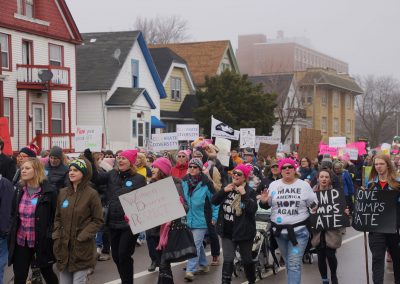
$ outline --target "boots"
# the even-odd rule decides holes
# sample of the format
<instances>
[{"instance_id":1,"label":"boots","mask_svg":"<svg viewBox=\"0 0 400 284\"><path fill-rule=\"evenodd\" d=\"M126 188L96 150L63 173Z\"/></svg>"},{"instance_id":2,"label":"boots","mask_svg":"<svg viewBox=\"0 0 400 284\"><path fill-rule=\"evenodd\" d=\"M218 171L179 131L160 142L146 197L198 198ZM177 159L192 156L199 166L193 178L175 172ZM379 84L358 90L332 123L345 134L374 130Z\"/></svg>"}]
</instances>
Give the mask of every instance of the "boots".
<instances>
[{"instance_id":1,"label":"boots","mask_svg":"<svg viewBox=\"0 0 400 284\"><path fill-rule=\"evenodd\" d=\"M247 280L248 280L248 284L254 284L256 280L255 269L255 265L253 262L251 263L244 264L244 270Z\"/></svg>"},{"instance_id":2,"label":"boots","mask_svg":"<svg viewBox=\"0 0 400 284\"><path fill-rule=\"evenodd\" d=\"M337 275L331 275L331 283L334 284L338 284L338 280Z\"/></svg>"},{"instance_id":3,"label":"boots","mask_svg":"<svg viewBox=\"0 0 400 284\"><path fill-rule=\"evenodd\" d=\"M231 282L233 270L234 267L233 262L223 262L222 273L222 284L230 284Z\"/></svg>"}]
</instances>

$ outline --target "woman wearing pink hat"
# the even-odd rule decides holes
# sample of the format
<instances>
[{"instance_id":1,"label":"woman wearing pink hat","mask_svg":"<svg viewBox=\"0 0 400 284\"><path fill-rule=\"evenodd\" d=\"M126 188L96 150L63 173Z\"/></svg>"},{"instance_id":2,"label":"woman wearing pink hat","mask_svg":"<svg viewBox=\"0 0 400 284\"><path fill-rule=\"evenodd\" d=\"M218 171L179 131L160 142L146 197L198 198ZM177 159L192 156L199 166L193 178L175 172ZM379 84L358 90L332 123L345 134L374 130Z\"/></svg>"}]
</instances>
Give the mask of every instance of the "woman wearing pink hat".
<instances>
[{"instance_id":1,"label":"woman wearing pink hat","mask_svg":"<svg viewBox=\"0 0 400 284\"><path fill-rule=\"evenodd\" d=\"M94 175L93 182L97 185L107 185L106 198L108 205L108 211L106 215L105 220L110 232L111 242L111 249L112 257L118 269L122 284L133 284L133 260L132 256L135 250L135 245L139 234L133 235L119 199L120 195L133 191L146 185L146 180L142 175L138 174L136 168L137 150L126 150L119 153L116 158L117 162L117 168L105 173L97 172L96 168L92 165ZM92 160L88 152L85 150L85 156Z\"/></svg>"},{"instance_id":2,"label":"woman wearing pink hat","mask_svg":"<svg viewBox=\"0 0 400 284\"><path fill-rule=\"evenodd\" d=\"M297 165L293 159L286 158L279 161L279 168L281 172L282 179L272 182L267 190L257 197L261 200L260 206L266 209L271 208L271 218L274 234L287 268L287 283L292 284L301 284L301 278L302 259L309 237L309 232L306 226L309 216L309 208L315 211L318 203L317 197L308 183L298 178L296 172Z\"/></svg>"},{"instance_id":3,"label":"woman wearing pink hat","mask_svg":"<svg viewBox=\"0 0 400 284\"><path fill-rule=\"evenodd\" d=\"M187 174L188 170L188 165L190 154L190 150L180 150L177 155L177 160L176 165L172 168L171 173L171 174L173 177L181 179Z\"/></svg>"},{"instance_id":4,"label":"woman wearing pink hat","mask_svg":"<svg viewBox=\"0 0 400 284\"><path fill-rule=\"evenodd\" d=\"M257 210L257 201L255 191L251 189L247 182L252 168L250 165L240 164L232 171L232 183L227 185L224 189L217 192L212 198L213 205L220 205L219 214L217 224L217 233L221 236L223 253L224 259L222 271L222 284L230 284L234 265L233 262L234 260L236 247L239 247L240 254L244 265L244 269L248 283L255 283L255 266L252 257L252 247L254 238L256 234L256 229L255 214Z\"/></svg>"}]
</instances>

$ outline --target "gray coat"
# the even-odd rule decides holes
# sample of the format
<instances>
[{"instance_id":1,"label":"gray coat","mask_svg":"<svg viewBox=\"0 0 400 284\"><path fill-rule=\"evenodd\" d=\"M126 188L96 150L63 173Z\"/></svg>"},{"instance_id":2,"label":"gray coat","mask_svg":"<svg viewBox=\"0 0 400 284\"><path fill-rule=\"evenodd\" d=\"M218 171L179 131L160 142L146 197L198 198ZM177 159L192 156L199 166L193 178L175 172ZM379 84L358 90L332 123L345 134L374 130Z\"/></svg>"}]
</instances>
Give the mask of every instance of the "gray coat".
<instances>
[{"instance_id":1,"label":"gray coat","mask_svg":"<svg viewBox=\"0 0 400 284\"><path fill-rule=\"evenodd\" d=\"M325 235L326 246L332 249L336 249L341 247L342 241L342 233L343 229L334 229L330 230L324 231ZM311 242L312 246L316 248L320 245L321 232L313 231L313 236Z\"/></svg>"}]
</instances>

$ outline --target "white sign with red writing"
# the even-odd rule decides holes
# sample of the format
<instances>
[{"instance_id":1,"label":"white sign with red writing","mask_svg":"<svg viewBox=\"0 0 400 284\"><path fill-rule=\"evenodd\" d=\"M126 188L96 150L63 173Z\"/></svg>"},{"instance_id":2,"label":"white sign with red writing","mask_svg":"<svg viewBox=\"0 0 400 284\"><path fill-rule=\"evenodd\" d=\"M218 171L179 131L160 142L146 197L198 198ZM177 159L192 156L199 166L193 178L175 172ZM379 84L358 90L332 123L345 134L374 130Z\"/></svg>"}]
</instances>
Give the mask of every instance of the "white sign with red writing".
<instances>
[{"instance_id":1,"label":"white sign with red writing","mask_svg":"<svg viewBox=\"0 0 400 284\"><path fill-rule=\"evenodd\" d=\"M75 135L75 151L78 152L82 152L86 149L88 148L93 152L100 152L102 148L102 127L100 126L77 126L76 132Z\"/></svg>"},{"instance_id":2,"label":"white sign with red writing","mask_svg":"<svg viewBox=\"0 0 400 284\"><path fill-rule=\"evenodd\" d=\"M179 197L178 192L172 177L169 177L122 195L119 198L124 211L129 221L129 224L133 234L137 234L165 223L182 217L186 215L185 211Z\"/></svg>"}]
</instances>

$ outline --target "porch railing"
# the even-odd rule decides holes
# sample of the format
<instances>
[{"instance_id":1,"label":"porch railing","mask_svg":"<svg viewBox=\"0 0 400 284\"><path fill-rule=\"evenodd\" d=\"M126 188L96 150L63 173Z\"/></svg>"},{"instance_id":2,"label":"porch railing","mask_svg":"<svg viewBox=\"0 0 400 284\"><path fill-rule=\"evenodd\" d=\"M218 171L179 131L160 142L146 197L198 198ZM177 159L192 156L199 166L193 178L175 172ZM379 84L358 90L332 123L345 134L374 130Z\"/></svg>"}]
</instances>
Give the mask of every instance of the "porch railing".
<instances>
[{"instance_id":1,"label":"porch railing","mask_svg":"<svg viewBox=\"0 0 400 284\"><path fill-rule=\"evenodd\" d=\"M51 80L51 84L55 86L61 86L70 87L70 68L64 67L55 66L39 65L25 65L17 64L17 83L21 85L22 84L45 84L40 78L40 74L45 70L51 71L53 75Z\"/></svg>"},{"instance_id":2,"label":"porch railing","mask_svg":"<svg viewBox=\"0 0 400 284\"><path fill-rule=\"evenodd\" d=\"M39 134L30 142L35 144L39 147L40 151L45 150L50 150L53 146L57 146L61 148L66 152L74 152L74 138L75 134L73 133L63 133L59 134Z\"/></svg>"}]
</instances>

